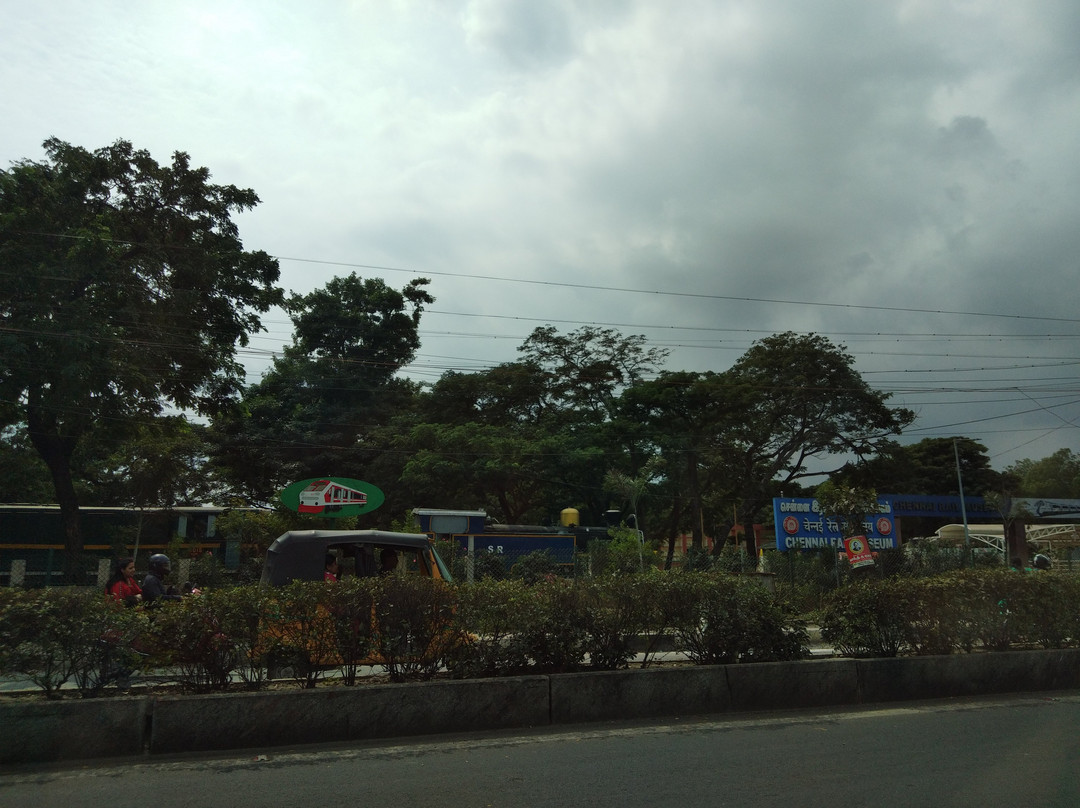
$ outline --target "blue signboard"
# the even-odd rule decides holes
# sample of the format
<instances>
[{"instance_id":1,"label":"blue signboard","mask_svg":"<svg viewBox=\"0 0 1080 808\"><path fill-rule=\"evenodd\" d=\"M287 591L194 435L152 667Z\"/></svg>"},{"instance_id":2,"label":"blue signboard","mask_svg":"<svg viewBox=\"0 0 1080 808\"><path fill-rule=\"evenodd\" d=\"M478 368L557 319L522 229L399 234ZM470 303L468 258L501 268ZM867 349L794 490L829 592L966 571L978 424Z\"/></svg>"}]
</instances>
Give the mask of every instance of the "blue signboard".
<instances>
[{"instance_id":1,"label":"blue signboard","mask_svg":"<svg viewBox=\"0 0 1080 808\"><path fill-rule=\"evenodd\" d=\"M1003 519L997 506L987 502L983 497L964 497L964 511L962 511L959 496L882 495L880 499L889 503L896 518L911 517L934 517L958 519L965 515L969 520L999 522ZM1064 521L1080 520L1080 499L1051 499L1013 498L1005 500L1011 517L1046 519L1058 519Z\"/></svg>"},{"instance_id":2,"label":"blue signboard","mask_svg":"<svg viewBox=\"0 0 1080 808\"><path fill-rule=\"evenodd\" d=\"M950 518L960 519L965 513L969 519L1000 521L1000 516L995 508L980 497L965 497L963 511L959 496L888 495L887 495L883 495L878 498L889 503L893 516L897 518L911 517Z\"/></svg>"},{"instance_id":3,"label":"blue signboard","mask_svg":"<svg viewBox=\"0 0 1080 808\"><path fill-rule=\"evenodd\" d=\"M573 563L575 554L575 538L573 534L553 534L525 535L506 533L508 534L480 534L473 536L475 552L488 552L508 557L509 563L513 563L520 557L535 551L547 551L553 559L559 563ZM468 549L468 536L455 536L464 550Z\"/></svg>"},{"instance_id":4,"label":"blue signboard","mask_svg":"<svg viewBox=\"0 0 1080 808\"><path fill-rule=\"evenodd\" d=\"M774 518L777 549L782 551L833 548L840 550L844 548L843 520L835 517L826 517L821 512L817 500L812 498L773 498ZM858 531L866 536L868 547L874 551L898 547L895 525L890 502L878 497L879 512L865 518Z\"/></svg>"}]
</instances>

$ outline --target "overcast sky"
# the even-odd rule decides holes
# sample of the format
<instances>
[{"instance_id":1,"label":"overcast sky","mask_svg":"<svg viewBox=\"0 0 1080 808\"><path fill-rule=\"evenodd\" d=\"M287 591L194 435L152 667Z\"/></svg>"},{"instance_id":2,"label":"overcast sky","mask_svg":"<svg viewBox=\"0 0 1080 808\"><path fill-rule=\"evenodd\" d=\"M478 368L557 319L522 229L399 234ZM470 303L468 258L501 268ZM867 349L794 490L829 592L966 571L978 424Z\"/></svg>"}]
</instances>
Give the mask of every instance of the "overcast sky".
<instances>
[{"instance_id":1,"label":"overcast sky","mask_svg":"<svg viewBox=\"0 0 1080 808\"><path fill-rule=\"evenodd\" d=\"M621 0L365 0L356 2L0 1L0 165L43 157L41 142L51 135L92 150L126 138L164 163L179 149L212 171L214 181L254 188L263 204L239 218L245 245L280 257L284 288L305 293L350 270L401 287L413 277L430 277L436 302L421 320L423 347L412 371L419 380L512 360L531 329L549 322L566 331L588 324L614 327L672 349L669 370L725 370L757 339L779 331L817 332L848 348L868 382L920 414L905 440L965 435L986 444L995 468L1080 445L1080 4L1072 0L668 2ZM255 379L290 336L290 324L277 312L244 357Z\"/></svg>"}]
</instances>

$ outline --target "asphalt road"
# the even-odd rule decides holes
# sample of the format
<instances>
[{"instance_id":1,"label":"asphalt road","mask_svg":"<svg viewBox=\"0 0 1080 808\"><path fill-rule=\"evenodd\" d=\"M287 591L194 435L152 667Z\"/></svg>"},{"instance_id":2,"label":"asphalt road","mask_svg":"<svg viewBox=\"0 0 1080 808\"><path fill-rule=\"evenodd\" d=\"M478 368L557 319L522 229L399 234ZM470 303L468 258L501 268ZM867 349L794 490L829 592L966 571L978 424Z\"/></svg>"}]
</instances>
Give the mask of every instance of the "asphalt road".
<instances>
[{"instance_id":1,"label":"asphalt road","mask_svg":"<svg viewBox=\"0 0 1080 808\"><path fill-rule=\"evenodd\" d=\"M430 806L573 806L633 808L640 806L873 806L877 808L896 806L1080 806L1080 691L906 704L896 706L627 724L595 725L530 732L461 736L292 751L251 751L232 755L6 772L0 776L0 805L69 808L247 807Z\"/></svg>"}]
</instances>

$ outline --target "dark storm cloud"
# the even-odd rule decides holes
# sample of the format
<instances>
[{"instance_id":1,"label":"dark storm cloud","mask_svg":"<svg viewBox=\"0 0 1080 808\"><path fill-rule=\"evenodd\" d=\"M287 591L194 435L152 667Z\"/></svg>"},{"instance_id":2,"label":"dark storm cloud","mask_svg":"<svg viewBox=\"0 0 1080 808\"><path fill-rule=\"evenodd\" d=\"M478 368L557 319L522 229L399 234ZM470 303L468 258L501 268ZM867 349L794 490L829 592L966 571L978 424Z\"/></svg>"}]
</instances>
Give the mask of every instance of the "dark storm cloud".
<instances>
[{"instance_id":1,"label":"dark storm cloud","mask_svg":"<svg viewBox=\"0 0 1080 808\"><path fill-rule=\"evenodd\" d=\"M984 387L1034 395L1039 365L1080 355L1076 339L1046 338L1055 329L1076 335L1075 293L1080 213L1080 6L1070 0L1033 0L1023 3L686 0L682 2L484 0L324 3L310 9L286 2L142 4L56 2L12 7L0 83L7 92L0 160L37 157L43 139L53 134L91 148L125 136L162 159L180 147L222 181L255 188L264 204L240 220L246 242L279 255L339 263L283 262L283 283L303 293L356 264L396 285L429 274L440 314L424 315L432 333L490 333L503 338L426 337L424 351L493 362L514 359L514 340L539 323L613 323L674 348L670 367L723 370L756 338L777 330L816 330L846 342L871 380L925 392L981 378L967 368L1033 367L983 373ZM926 392L906 394L928 427L962 421L975 409ZM1036 436L1003 423L995 448L1005 454ZM1047 432L1046 455L1067 438Z\"/></svg>"}]
</instances>

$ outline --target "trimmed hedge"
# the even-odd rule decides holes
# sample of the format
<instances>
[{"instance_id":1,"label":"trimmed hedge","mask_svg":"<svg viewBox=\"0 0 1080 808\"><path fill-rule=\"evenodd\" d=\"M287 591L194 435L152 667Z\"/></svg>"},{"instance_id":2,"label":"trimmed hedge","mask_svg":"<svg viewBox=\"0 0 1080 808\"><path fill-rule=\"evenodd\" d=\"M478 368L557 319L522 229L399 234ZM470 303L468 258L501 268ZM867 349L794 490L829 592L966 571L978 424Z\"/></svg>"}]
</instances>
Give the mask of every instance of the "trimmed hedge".
<instances>
[{"instance_id":1,"label":"trimmed hedge","mask_svg":"<svg viewBox=\"0 0 1080 808\"><path fill-rule=\"evenodd\" d=\"M361 666L378 665L395 681L426 679L443 670L458 678L627 668L645 641L644 668L661 642L681 649L696 665L794 660L808 656L807 623L753 579L716 572L667 572L651 569L639 574L572 580L552 576L535 581L489 579L453 586L413 576L345 580L334 584L299 582L276 590L247 586L212 591L153 609L125 609L89 589L0 590L0 674L26 676L54 699L69 681L82 696L98 695L108 683L122 684L136 666L198 693L240 686L264 688L272 673L288 672L300 687L314 688L328 670L337 669L343 684L356 684ZM829 596L819 616L823 638L848 657L944 654L1023 647L1066 648L1080 642L1080 579L1055 573L1023 574L999 570L965 570L929 578L852 581Z\"/></svg>"},{"instance_id":2,"label":"trimmed hedge","mask_svg":"<svg viewBox=\"0 0 1080 808\"><path fill-rule=\"evenodd\" d=\"M852 582L827 597L820 619L822 638L847 657L893 657L901 654L936 655L978 650L1001 651L1017 648L1063 648L1080 646L1080 579L1069 575L1046 572L1024 574L1005 569L956 571L929 578L900 578Z\"/></svg>"}]
</instances>

